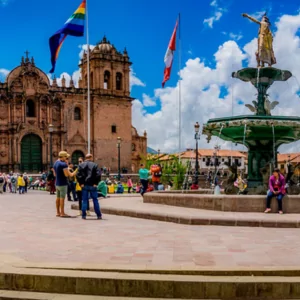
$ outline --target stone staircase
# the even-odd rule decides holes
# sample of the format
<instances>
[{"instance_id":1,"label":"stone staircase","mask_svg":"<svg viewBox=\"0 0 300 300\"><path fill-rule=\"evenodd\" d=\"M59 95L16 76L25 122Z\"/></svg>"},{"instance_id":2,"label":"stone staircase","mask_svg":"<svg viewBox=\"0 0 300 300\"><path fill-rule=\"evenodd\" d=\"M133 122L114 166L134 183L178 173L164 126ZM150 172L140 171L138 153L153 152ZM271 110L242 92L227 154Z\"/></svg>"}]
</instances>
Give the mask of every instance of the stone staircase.
<instances>
[{"instance_id":1,"label":"stone staircase","mask_svg":"<svg viewBox=\"0 0 300 300\"><path fill-rule=\"evenodd\" d=\"M52 299L56 300L75 299L95 300L99 299L133 299L129 297L144 299L146 298L159 299L247 299L300 299L300 270L289 270L253 271L200 271L194 270L190 272L182 270L177 271L147 270L142 271L134 270L93 270L26 268L3 267L0 271L0 299Z\"/></svg>"}]
</instances>

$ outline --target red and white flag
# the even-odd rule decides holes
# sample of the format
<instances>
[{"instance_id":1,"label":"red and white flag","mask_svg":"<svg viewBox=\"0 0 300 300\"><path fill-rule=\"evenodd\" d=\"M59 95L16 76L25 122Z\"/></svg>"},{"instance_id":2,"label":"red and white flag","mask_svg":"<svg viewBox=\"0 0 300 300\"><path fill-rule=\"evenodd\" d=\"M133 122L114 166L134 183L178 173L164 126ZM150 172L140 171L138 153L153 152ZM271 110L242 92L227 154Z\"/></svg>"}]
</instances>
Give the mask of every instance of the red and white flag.
<instances>
[{"instance_id":1,"label":"red and white flag","mask_svg":"<svg viewBox=\"0 0 300 300\"><path fill-rule=\"evenodd\" d=\"M164 61L165 62L164 77L162 84L162 86L163 88L165 84L170 78L171 71L174 55L174 54L176 47L176 38L178 23L178 19L177 21L174 30L169 43L165 56Z\"/></svg>"}]
</instances>

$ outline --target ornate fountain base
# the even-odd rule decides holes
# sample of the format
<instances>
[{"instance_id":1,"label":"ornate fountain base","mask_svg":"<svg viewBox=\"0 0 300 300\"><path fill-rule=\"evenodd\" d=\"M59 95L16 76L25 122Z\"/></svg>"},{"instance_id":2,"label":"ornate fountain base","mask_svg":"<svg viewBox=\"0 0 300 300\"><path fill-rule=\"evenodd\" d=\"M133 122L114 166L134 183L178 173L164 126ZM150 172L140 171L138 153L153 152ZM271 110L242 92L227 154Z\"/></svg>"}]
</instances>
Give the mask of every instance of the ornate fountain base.
<instances>
[{"instance_id":1,"label":"ornate fountain base","mask_svg":"<svg viewBox=\"0 0 300 300\"><path fill-rule=\"evenodd\" d=\"M270 169L277 165L277 150L280 145L293 142L300 139L300 118L296 117L266 116L240 116L236 117L232 117L209 120L203 127L203 134L207 134L208 143L212 136L219 136L221 139L239 144L244 144L248 149L248 175L249 187L255 187L264 185L269 175Z\"/></svg>"}]
</instances>

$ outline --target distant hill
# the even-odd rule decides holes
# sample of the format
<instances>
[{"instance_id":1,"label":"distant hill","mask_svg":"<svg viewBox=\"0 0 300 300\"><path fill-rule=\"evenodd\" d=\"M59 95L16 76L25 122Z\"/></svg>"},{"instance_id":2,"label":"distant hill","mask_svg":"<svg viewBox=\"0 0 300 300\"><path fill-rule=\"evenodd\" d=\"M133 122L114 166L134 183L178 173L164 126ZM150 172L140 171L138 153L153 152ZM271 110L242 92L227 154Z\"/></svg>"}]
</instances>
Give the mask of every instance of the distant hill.
<instances>
[{"instance_id":1,"label":"distant hill","mask_svg":"<svg viewBox=\"0 0 300 300\"><path fill-rule=\"evenodd\" d=\"M147 153L150 154L157 154L159 153L155 150L149 147L147 147Z\"/></svg>"}]
</instances>

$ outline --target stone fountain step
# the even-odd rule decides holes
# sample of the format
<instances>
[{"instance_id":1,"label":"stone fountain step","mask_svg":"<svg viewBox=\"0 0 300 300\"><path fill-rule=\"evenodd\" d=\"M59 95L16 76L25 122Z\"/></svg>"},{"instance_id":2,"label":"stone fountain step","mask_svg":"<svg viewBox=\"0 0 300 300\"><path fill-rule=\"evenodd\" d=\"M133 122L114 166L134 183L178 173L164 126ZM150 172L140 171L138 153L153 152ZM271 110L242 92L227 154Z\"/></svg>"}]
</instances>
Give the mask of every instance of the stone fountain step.
<instances>
[{"instance_id":1,"label":"stone fountain step","mask_svg":"<svg viewBox=\"0 0 300 300\"><path fill-rule=\"evenodd\" d=\"M179 192L175 193L161 193L153 192L144 194L144 203L151 203L167 205L211 210L229 212L262 212L265 210L266 200L266 196L262 195L225 195L193 194L187 194ZM283 207L286 213L300 213L300 195L286 195L283 200ZM277 211L277 200L274 198L271 205L273 213Z\"/></svg>"},{"instance_id":2,"label":"stone fountain step","mask_svg":"<svg viewBox=\"0 0 300 300\"><path fill-rule=\"evenodd\" d=\"M0 270L0 287L5 298L5 294L13 299L18 299L17 297L13 298L14 294L10 294L6 291L46 293L43 298L39 298L42 294L27 294L18 293L24 299L101 299L99 296L106 297L129 297L163 299L167 298L190 299L296 299L300 298L300 277L262 276L210 276L188 275L152 274L105 272L97 272L61 270L38 269L12 268L7 267ZM95 298L90 298L87 296L98 296ZM74 297L81 294L82 298ZM55 298L57 293L60 298Z\"/></svg>"},{"instance_id":3,"label":"stone fountain step","mask_svg":"<svg viewBox=\"0 0 300 300\"><path fill-rule=\"evenodd\" d=\"M154 300L159 298L147 298L117 297L99 296L77 295L71 294L73 295L60 294L42 293L18 291L0 290L0 300L15 300L19 299L26 300L146 300L152 299Z\"/></svg>"},{"instance_id":4,"label":"stone fountain step","mask_svg":"<svg viewBox=\"0 0 300 300\"><path fill-rule=\"evenodd\" d=\"M102 211L105 219L105 214L109 214L123 216L146 219L190 225L206 225L229 226L267 227L288 228L300 228L300 215L294 214L286 214L282 215L276 214L250 213L227 212L217 211L213 211L182 207L170 206L158 204L144 203L142 198L116 198L102 199L100 202ZM74 204L71 206L73 210L78 210L78 204ZM93 211L92 202L91 205L91 211Z\"/></svg>"}]
</instances>

